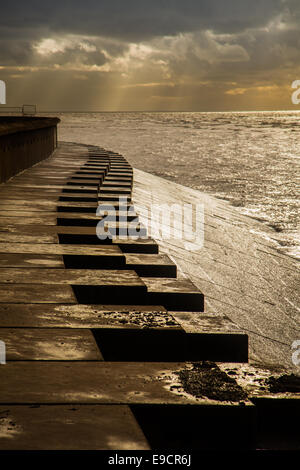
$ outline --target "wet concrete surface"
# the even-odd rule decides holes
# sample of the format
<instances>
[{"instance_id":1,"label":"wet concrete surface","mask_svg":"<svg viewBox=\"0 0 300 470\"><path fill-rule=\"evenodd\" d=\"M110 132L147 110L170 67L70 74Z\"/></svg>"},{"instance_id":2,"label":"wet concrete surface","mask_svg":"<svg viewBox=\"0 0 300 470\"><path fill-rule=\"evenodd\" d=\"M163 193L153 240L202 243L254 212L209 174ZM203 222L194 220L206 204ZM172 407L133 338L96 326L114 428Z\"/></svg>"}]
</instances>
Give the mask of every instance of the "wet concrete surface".
<instances>
[{"instance_id":1,"label":"wet concrete surface","mask_svg":"<svg viewBox=\"0 0 300 470\"><path fill-rule=\"evenodd\" d=\"M199 230L193 248L184 247L185 240L176 238L162 239L161 234L152 236L158 242L161 251L169 255L177 263L179 276L188 277L205 295L205 313L213 315L225 315L249 335L250 359L263 364L278 365L290 369L299 375L299 367L292 365L292 343L300 338L300 322L299 318L300 298L299 287L300 283L299 264L296 260L281 253L276 248L276 244L272 240L272 229L268 240L259 234L259 222L240 214L227 203L200 192L143 172L135 169L134 176L133 201L143 223L148 226L151 204L194 204L203 204L204 212L204 225ZM190 224L190 234L196 228Z\"/></svg>"},{"instance_id":2,"label":"wet concrete surface","mask_svg":"<svg viewBox=\"0 0 300 470\"><path fill-rule=\"evenodd\" d=\"M60 329L50 328L0 328L0 339L6 343L6 361L29 361L33 360L38 361L48 361L52 360L57 361L66 361L70 360L74 361L103 360L102 356L90 331L85 329L72 329L64 328Z\"/></svg>"},{"instance_id":3,"label":"wet concrete surface","mask_svg":"<svg viewBox=\"0 0 300 470\"><path fill-rule=\"evenodd\" d=\"M0 449L5 450L114 450L149 450L149 445L136 422L135 418L128 406L100 405L54 405L10 406L0 406Z\"/></svg>"}]
</instances>

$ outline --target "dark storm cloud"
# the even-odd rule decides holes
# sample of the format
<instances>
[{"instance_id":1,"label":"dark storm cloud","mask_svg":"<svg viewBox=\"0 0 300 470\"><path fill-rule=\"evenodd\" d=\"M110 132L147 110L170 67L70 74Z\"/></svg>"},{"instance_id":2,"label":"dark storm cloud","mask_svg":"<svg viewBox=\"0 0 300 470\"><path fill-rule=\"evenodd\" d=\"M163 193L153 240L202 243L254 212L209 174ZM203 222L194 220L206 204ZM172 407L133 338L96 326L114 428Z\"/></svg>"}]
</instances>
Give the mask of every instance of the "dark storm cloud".
<instances>
[{"instance_id":1,"label":"dark storm cloud","mask_svg":"<svg viewBox=\"0 0 300 470\"><path fill-rule=\"evenodd\" d=\"M30 0L22 2L17 0L2 3L0 11L0 66L36 64L38 60L33 47L40 39L68 34L99 37L103 39L108 38L115 40L105 47L110 56L121 55L126 49L128 42L148 41L158 36L174 36L179 33L189 33L210 30L216 33L238 34L249 28L259 28L284 10L288 16L288 4L295 1L273 0L120 0L54 0L50 1ZM98 44L100 52L84 53L75 48L69 48L63 53L55 54L47 60L40 57L41 62L52 61L56 64L66 63L77 54L77 62L88 64L93 63L101 66L105 61L101 51L103 44Z\"/></svg>"},{"instance_id":2,"label":"dark storm cloud","mask_svg":"<svg viewBox=\"0 0 300 470\"><path fill-rule=\"evenodd\" d=\"M281 0L141 0L75 0L63 1L59 0L45 1L36 0L20 1L12 0L1 5L0 27L9 27L15 30L24 29L25 35L35 34L35 29L43 29L54 32L106 36L120 38L127 40L142 40L161 35L172 35L182 32L189 32L201 29L211 29L218 32L236 32L251 27L257 27L266 23L272 17L280 12L286 3Z\"/></svg>"},{"instance_id":3,"label":"dark storm cloud","mask_svg":"<svg viewBox=\"0 0 300 470\"><path fill-rule=\"evenodd\" d=\"M50 106L43 96L48 96L44 91L37 95L42 80L45 87L49 76L54 84L56 106L70 107L70 103L80 101L78 90L82 91L82 106L88 101L95 102L94 95L101 95L101 102L111 106L109 98L143 106L143 100L151 104L152 94L155 99L182 99L182 105L204 99L200 90L213 101L213 89L218 90L219 95L214 102L241 98L250 89L274 86L280 87L295 79L300 61L300 0L66 0L23 0L11 0L0 5L0 62L2 79L7 79L8 87L17 102L20 98ZM65 82L73 82L66 94ZM205 87L210 87L210 96ZM56 91L61 88L61 95Z\"/></svg>"},{"instance_id":4,"label":"dark storm cloud","mask_svg":"<svg viewBox=\"0 0 300 470\"><path fill-rule=\"evenodd\" d=\"M32 52L33 54L32 44L30 40L18 39L20 40L12 39L4 39L0 38L0 65L4 65L8 66L17 64L20 66L29 65L32 60Z\"/></svg>"}]
</instances>

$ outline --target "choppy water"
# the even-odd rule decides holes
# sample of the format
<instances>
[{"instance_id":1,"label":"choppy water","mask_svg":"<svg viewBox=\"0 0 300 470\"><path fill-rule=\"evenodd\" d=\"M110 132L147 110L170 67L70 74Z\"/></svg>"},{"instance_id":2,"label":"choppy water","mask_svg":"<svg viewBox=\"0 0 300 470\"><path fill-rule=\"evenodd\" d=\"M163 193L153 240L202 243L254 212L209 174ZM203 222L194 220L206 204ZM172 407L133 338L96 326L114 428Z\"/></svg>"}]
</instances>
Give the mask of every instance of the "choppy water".
<instances>
[{"instance_id":1,"label":"choppy water","mask_svg":"<svg viewBox=\"0 0 300 470\"><path fill-rule=\"evenodd\" d=\"M58 115L62 120L59 133L60 140L78 142L100 146L123 154L135 167L230 201L241 212L262 220L262 233L266 224L274 227L274 237L282 247L291 255L300 257L299 205L300 151L300 112L216 113L142 113L65 113Z\"/></svg>"}]
</instances>

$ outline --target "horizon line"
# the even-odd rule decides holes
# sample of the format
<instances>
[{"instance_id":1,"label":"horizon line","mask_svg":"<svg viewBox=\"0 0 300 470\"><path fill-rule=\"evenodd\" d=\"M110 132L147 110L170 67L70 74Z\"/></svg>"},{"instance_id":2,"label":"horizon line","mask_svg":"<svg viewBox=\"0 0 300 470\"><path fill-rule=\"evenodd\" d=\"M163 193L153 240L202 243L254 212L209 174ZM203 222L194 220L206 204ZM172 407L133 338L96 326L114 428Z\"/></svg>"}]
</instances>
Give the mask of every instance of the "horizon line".
<instances>
[{"instance_id":1,"label":"horizon line","mask_svg":"<svg viewBox=\"0 0 300 470\"><path fill-rule=\"evenodd\" d=\"M267 112L300 112L300 108L296 109L268 109L246 110L186 110L38 110L36 114L43 113L225 113L229 112L236 113L244 113ZM0 108L0 114L1 112L1 106Z\"/></svg>"}]
</instances>

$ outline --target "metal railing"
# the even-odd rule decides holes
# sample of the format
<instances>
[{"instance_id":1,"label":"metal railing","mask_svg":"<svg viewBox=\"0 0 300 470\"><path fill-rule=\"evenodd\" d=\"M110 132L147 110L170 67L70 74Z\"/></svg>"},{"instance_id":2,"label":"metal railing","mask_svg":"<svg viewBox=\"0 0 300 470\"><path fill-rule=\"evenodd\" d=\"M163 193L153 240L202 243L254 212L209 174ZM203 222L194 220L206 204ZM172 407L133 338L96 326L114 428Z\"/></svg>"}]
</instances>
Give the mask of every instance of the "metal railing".
<instances>
[{"instance_id":1,"label":"metal railing","mask_svg":"<svg viewBox=\"0 0 300 470\"><path fill-rule=\"evenodd\" d=\"M0 106L0 114L20 114L26 116L32 116L36 115L37 111L36 109L36 105L31 105L25 104L20 107L14 107Z\"/></svg>"}]
</instances>

